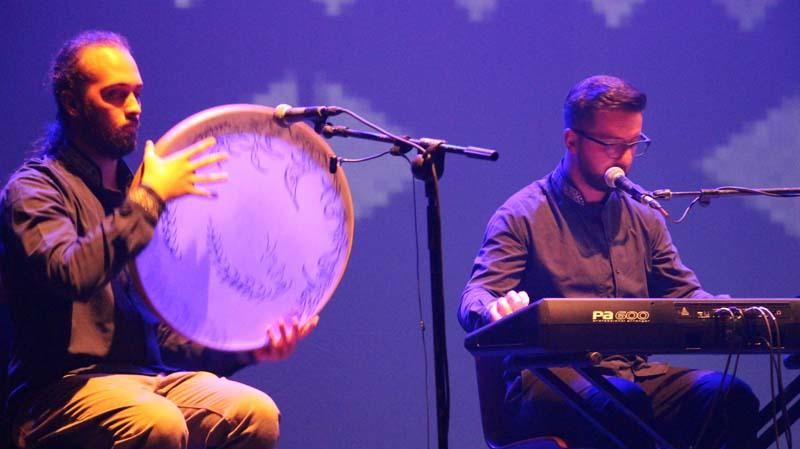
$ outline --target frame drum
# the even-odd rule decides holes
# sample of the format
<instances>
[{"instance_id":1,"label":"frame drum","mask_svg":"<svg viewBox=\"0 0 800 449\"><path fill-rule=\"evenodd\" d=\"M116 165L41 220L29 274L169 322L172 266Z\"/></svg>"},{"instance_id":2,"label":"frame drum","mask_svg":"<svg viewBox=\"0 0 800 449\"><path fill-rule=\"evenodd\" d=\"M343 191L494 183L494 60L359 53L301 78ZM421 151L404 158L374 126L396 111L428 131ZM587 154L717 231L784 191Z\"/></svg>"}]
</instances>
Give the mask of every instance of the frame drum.
<instances>
[{"instance_id":1,"label":"frame drum","mask_svg":"<svg viewBox=\"0 0 800 449\"><path fill-rule=\"evenodd\" d=\"M304 123L285 124L273 118L273 108L258 105L239 104L214 107L190 116L168 131L156 144L156 151L163 156L213 135L218 143L205 152L228 151L229 159L202 171L228 171L229 181L208 185L217 198L186 196L170 201L159 219L152 240L136 259L133 267L134 277L141 294L157 314L180 334L207 347L230 351L251 350L267 344L266 329L282 319L289 325L295 315L302 325L319 312L330 299L343 276L352 246L354 222L352 199L343 169L330 174L329 161L334 154L325 141Z\"/></svg>"}]
</instances>

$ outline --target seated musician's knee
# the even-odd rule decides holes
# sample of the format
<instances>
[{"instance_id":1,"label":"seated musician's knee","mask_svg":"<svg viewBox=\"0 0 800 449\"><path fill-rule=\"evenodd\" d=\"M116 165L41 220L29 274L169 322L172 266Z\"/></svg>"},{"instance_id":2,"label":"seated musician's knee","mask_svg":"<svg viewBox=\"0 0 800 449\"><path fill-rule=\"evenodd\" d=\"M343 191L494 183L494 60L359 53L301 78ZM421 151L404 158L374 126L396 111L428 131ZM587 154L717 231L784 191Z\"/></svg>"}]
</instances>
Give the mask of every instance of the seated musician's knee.
<instances>
[{"instance_id":1,"label":"seated musician's knee","mask_svg":"<svg viewBox=\"0 0 800 449\"><path fill-rule=\"evenodd\" d=\"M732 449L753 447L758 429L759 400L746 383L738 379L727 376L724 381L721 373L712 372L703 376L695 382L694 388L699 394L700 404L703 404L703 413L709 414L706 418L708 422L703 437L704 441L716 441L725 442L724 447Z\"/></svg>"},{"instance_id":2,"label":"seated musician's knee","mask_svg":"<svg viewBox=\"0 0 800 449\"><path fill-rule=\"evenodd\" d=\"M626 404L634 413L648 421L652 419L653 413L651 400L643 389L634 383L623 378L607 377L610 383L616 387L625 399ZM611 407L617 407L613 405Z\"/></svg>"},{"instance_id":3,"label":"seated musician's knee","mask_svg":"<svg viewBox=\"0 0 800 449\"><path fill-rule=\"evenodd\" d=\"M188 443L188 429L182 413L172 402L160 397L154 396L132 406L117 414L117 419L109 424L120 429L115 439L137 440L142 441L142 447L146 449L153 448L186 448Z\"/></svg>"},{"instance_id":4,"label":"seated musician's knee","mask_svg":"<svg viewBox=\"0 0 800 449\"><path fill-rule=\"evenodd\" d=\"M740 413L748 413L757 414L759 405L759 400L748 384L741 380L730 376L726 376L724 381L721 373L712 372L698 379L696 386L707 403L714 401L715 397L719 395L724 401L725 409L735 409Z\"/></svg>"},{"instance_id":5,"label":"seated musician's knee","mask_svg":"<svg viewBox=\"0 0 800 449\"><path fill-rule=\"evenodd\" d=\"M279 434L280 411L274 401L266 394L253 388L249 388L238 395L225 412L224 418L235 426L232 433L237 433L245 438L241 440L248 443L241 447L266 448L271 448L277 445Z\"/></svg>"},{"instance_id":6,"label":"seated musician's knee","mask_svg":"<svg viewBox=\"0 0 800 449\"><path fill-rule=\"evenodd\" d=\"M737 378L732 382L729 390L727 393L727 399L731 405L737 405L754 412L758 412L759 400L748 384Z\"/></svg>"},{"instance_id":7,"label":"seated musician's knee","mask_svg":"<svg viewBox=\"0 0 800 449\"><path fill-rule=\"evenodd\" d=\"M723 393L724 400L723 402L724 412L734 432L744 432L746 433L758 431L754 428L757 426L759 409L759 400L747 383L736 378L728 384L726 381L726 389Z\"/></svg>"}]
</instances>

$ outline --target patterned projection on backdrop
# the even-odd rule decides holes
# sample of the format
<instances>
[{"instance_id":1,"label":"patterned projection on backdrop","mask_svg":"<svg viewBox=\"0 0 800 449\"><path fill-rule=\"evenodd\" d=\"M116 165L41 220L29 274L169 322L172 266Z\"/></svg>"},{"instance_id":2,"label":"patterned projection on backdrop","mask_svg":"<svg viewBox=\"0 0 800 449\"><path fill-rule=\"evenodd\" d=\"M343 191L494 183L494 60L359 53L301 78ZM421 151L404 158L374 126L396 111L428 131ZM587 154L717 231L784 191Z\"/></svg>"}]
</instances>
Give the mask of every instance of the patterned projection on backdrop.
<instances>
[{"instance_id":1,"label":"patterned projection on backdrop","mask_svg":"<svg viewBox=\"0 0 800 449\"><path fill-rule=\"evenodd\" d=\"M617 28L624 24L627 20L634 12L634 8L643 3L645 0L591 0L592 8L595 12L604 16L607 28Z\"/></svg>"},{"instance_id":2,"label":"patterned projection on backdrop","mask_svg":"<svg viewBox=\"0 0 800 449\"><path fill-rule=\"evenodd\" d=\"M701 168L703 172L722 184L750 187L797 187L800 167L800 129L797 125L800 121L800 95L786 98L777 108L768 111L764 119L747 124L742 132L732 135L727 143L710 150L709 155L701 161ZM755 198L751 205L769 216L771 221L782 226L789 235L800 238L800 201L794 199ZM786 168L795 167L794 171Z\"/></svg>"},{"instance_id":3,"label":"patterned projection on backdrop","mask_svg":"<svg viewBox=\"0 0 800 449\"><path fill-rule=\"evenodd\" d=\"M764 21L768 9L778 4L780 0L710 0L721 5L728 16L739 22L740 31L750 31ZM591 4L593 11L605 17L605 23L608 28L618 28L625 24L633 14L636 8L644 4L646 0L581 0ZM456 5L467 10L470 22L480 22L486 20L491 13L497 9L499 0L455 0Z\"/></svg>"},{"instance_id":4,"label":"patterned projection on backdrop","mask_svg":"<svg viewBox=\"0 0 800 449\"><path fill-rule=\"evenodd\" d=\"M741 31L750 31L765 20L768 10L778 4L781 0L709 0L712 2L721 5L726 15L738 22ZM591 4L591 8L598 14L603 15L607 28L618 28L626 24L637 8L644 4L646 0L580 0ZM484 22L498 7L499 0L453 0L456 7L466 9L470 22ZM345 6L353 6L357 0L311 0L312 2L324 4L325 14L332 17L341 16ZM203 0L174 0L175 7L181 9L189 8L200 5Z\"/></svg>"},{"instance_id":5,"label":"patterned projection on backdrop","mask_svg":"<svg viewBox=\"0 0 800 449\"><path fill-rule=\"evenodd\" d=\"M610 28L617 28L632 14L635 6L644 3L645 0L590 0L592 8L595 12L605 17L606 26ZM499 0L455 0L456 5L467 10L470 22L481 22L487 19L490 14L497 9Z\"/></svg>"},{"instance_id":6,"label":"patterned projection on backdrop","mask_svg":"<svg viewBox=\"0 0 800 449\"><path fill-rule=\"evenodd\" d=\"M408 165L389 155L381 158L359 164L345 164L344 168L353 198L356 219L369 217L375 209L389 205L390 195L411 188L411 177ZM375 110L367 100L346 94L344 87L339 83L317 81L313 86L313 103L335 105L349 109L392 133L407 134L408 130L390 122L385 113ZM297 105L300 97L298 83L293 76L287 75L286 79L268 84L267 91L252 96L252 102L273 107L282 103ZM348 158L361 157L389 149L388 144L353 139L333 138L328 142L338 156ZM332 123L358 129L367 130L365 126L347 117L341 115L331 119Z\"/></svg>"},{"instance_id":7,"label":"patterned projection on backdrop","mask_svg":"<svg viewBox=\"0 0 800 449\"><path fill-rule=\"evenodd\" d=\"M326 15L331 16L337 16L341 15L343 5L349 5L354 4L356 0L313 0L314 2L321 3L325 4L325 11Z\"/></svg>"},{"instance_id":8,"label":"patterned projection on backdrop","mask_svg":"<svg viewBox=\"0 0 800 449\"><path fill-rule=\"evenodd\" d=\"M455 0L456 5L467 10L469 19L472 22L482 22L487 18L487 14L496 11L498 0Z\"/></svg>"},{"instance_id":9,"label":"patterned projection on backdrop","mask_svg":"<svg viewBox=\"0 0 800 449\"><path fill-rule=\"evenodd\" d=\"M190 7L196 6L199 2L201 0L174 0L174 4L176 8L181 9L192 8Z\"/></svg>"},{"instance_id":10,"label":"patterned projection on backdrop","mask_svg":"<svg viewBox=\"0 0 800 449\"><path fill-rule=\"evenodd\" d=\"M727 15L735 20L739 21L739 27L741 31L752 31L756 26L764 21L768 9L778 4L780 0L711 0L715 3L722 5Z\"/></svg>"}]
</instances>

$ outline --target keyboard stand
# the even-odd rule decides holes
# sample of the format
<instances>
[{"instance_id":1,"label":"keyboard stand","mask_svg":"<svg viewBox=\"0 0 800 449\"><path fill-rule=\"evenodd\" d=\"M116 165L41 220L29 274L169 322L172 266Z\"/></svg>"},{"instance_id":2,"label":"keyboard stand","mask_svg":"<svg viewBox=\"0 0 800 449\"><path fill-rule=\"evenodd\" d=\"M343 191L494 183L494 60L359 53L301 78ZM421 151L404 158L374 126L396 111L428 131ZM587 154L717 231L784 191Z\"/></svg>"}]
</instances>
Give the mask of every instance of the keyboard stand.
<instances>
[{"instance_id":1,"label":"keyboard stand","mask_svg":"<svg viewBox=\"0 0 800 449\"><path fill-rule=\"evenodd\" d=\"M547 355L537 356L528 355L522 356L512 356L507 359L507 363L515 369L528 369L535 375L549 386L605 436L618 447L622 449L637 449L630 448L622 442L605 417L590 407L587 400L582 397L570 386L553 373L550 367L559 366L567 366L571 367L589 382L603 392L608 395L614 405L628 417L634 425L645 431L661 449L675 449L654 428L644 421L627 406L619 390L605 378L591 369L598 353L589 353L577 357L562 356L555 358Z\"/></svg>"},{"instance_id":2,"label":"keyboard stand","mask_svg":"<svg viewBox=\"0 0 800 449\"><path fill-rule=\"evenodd\" d=\"M797 375L784 389L783 395L780 395L774 400L762 407L759 413L759 419L758 426L759 430L772 421L774 412L777 412L777 435L773 426L769 425L758 436L757 443L754 449L766 449L773 445L780 436L793 424L800 418L800 401L789 406L800 393L800 375ZM785 399L787 406L787 416L784 415L780 405Z\"/></svg>"},{"instance_id":3,"label":"keyboard stand","mask_svg":"<svg viewBox=\"0 0 800 449\"><path fill-rule=\"evenodd\" d=\"M549 386L605 436L619 448L627 448L613 430L605 417L593 410L585 399L578 395L573 388L563 381L552 372L550 367L565 366L571 367L589 382L607 395L618 408L637 426L646 432L660 449L673 449L666 439L637 415L624 403L624 399L619 390L601 374L590 368L598 361L599 353L577 353L564 355L513 355L506 358L506 363L514 369L528 369ZM758 431L767 426L758 436L755 449L768 449L800 417L800 400L789 406L800 394L800 374L785 387L783 394L761 408L758 419ZM777 435L774 426L769 424L777 410ZM786 417L779 406L784 399L787 406Z\"/></svg>"}]
</instances>

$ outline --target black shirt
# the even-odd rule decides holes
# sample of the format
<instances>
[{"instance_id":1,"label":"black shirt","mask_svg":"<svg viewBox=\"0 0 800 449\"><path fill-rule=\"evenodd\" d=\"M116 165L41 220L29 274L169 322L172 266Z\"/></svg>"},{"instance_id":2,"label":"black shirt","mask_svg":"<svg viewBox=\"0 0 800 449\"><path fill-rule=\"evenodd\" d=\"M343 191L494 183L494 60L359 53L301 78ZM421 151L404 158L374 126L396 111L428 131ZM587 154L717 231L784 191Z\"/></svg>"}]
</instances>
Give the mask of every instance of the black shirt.
<instances>
[{"instance_id":1,"label":"black shirt","mask_svg":"<svg viewBox=\"0 0 800 449\"><path fill-rule=\"evenodd\" d=\"M571 183L561 165L546 177L532 183L513 195L497 210L488 223L483 243L475 259L472 275L462 294L459 317L462 326L469 332L491 321L486 305L511 290L526 291L532 300L548 297L602 297L609 298L642 297L712 297L700 285L694 273L682 263L661 214L613 190L602 203L587 203L581 194Z\"/></svg>"},{"instance_id":2,"label":"black shirt","mask_svg":"<svg viewBox=\"0 0 800 449\"><path fill-rule=\"evenodd\" d=\"M472 275L462 294L460 306L459 321L466 331L472 331L492 321L487 306L510 290L526 291L532 301L543 298L582 297L614 298L635 297L712 297L702 289L695 274L682 263L661 215L656 211L612 190L601 203L587 203L568 178L562 164L547 176L530 184L510 197L494 214L487 225L483 243L475 259ZM624 377L643 376L662 374L668 367L664 364L647 363L643 355L613 355L599 365Z\"/></svg>"},{"instance_id":3,"label":"black shirt","mask_svg":"<svg viewBox=\"0 0 800 449\"><path fill-rule=\"evenodd\" d=\"M10 178L0 197L2 212L0 223L2 278L6 288L14 333L9 370L9 401L19 399L23 393L70 374L91 372L152 374L176 370L164 363L163 357L185 369L196 369L215 364L218 372L229 372L241 366L234 354L205 350L174 333L148 309L133 287L127 266L151 239L158 218L125 196L133 175L123 161L118 164L119 191L103 189L99 168L76 148L65 144L55 154L29 159Z\"/></svg>"}]
</instances>

